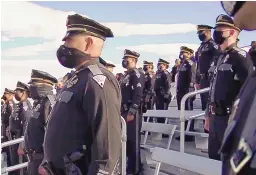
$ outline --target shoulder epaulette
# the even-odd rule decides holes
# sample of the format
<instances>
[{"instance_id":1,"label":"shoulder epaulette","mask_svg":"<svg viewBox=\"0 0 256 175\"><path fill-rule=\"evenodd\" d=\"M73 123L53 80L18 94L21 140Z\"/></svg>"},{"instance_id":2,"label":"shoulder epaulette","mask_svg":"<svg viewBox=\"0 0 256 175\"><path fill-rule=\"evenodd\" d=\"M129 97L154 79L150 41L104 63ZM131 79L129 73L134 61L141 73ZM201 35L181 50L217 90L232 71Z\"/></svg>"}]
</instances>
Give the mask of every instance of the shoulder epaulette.
<instances>
[{"instance_id":1,"label":"shoulder epaulette","mask_svg":"<svg viewBox=\"0 0 256 175\"><path fill-rule=\"evenodd\" d=\"M137 77L140 78L140 73L138 69L134 69L134 71Z\"/></svg>"},{"instance_id":2,"label":"shoulder epaulette","mask_svg":"<svg viewBox=\"0 0 256 175\"><path fill-rule=\"evenodd\" d=\"M247 53L246 51L238 47L234 47L232 48L238 52L238 54L239 54L243 56L244 57L246 57Z\"/></svg>"}]
</instances>

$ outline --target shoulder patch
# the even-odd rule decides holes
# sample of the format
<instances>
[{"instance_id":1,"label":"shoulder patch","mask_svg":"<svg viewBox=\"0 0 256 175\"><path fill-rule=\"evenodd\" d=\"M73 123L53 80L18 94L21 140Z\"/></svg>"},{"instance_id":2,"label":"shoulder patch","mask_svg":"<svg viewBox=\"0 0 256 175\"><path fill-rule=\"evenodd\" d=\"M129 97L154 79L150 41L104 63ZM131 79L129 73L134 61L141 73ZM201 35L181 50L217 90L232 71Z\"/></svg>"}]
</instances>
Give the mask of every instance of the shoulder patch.
<instances>
[{"instance_id":1,"label":"shoulder patch","mask_svg":"<svg viewBox=\"0 0 256 175\"><path fill-rule=\"evenodd\" d=\"M88 67L91 72L93 75L93 76L101 74L103 74L99 67L97 67L99 66L95 64L93 65L89 65Z\"/></svg>"},{"instance_id":2,"label":"shoulder patch","mask_svg":"<svg viewBox=\"0 0 256 175\"><path fill-rule=\"evenodd\" d=\"M140 78L140 73L138 69L134 69L135 73L138 78Z\"/></svg>"},{"instance_id":3,"label":"shoulder patch","mask_svg":"<svg viewBox=\"0 0 256 175\"><path fill-rule=\"evenodd\" d=\"M103 88L106 78L106 76L102 75L95 75L97 76L93 76L93 80L97 82L98 85L102 88Z\"/></svg>"},{"instance_id":4,"label":"shoulder patch","mask_svg":"<svg viewBox=\"0 0 256 175\"><path fill-rule=\"evenodd\" d=\"M242 49L237 47L233 47L235 51L236 50L238 53L238 54L243 55L241 56L246 57L247 53L246 51Z\"/></svg>"}]
</instances>

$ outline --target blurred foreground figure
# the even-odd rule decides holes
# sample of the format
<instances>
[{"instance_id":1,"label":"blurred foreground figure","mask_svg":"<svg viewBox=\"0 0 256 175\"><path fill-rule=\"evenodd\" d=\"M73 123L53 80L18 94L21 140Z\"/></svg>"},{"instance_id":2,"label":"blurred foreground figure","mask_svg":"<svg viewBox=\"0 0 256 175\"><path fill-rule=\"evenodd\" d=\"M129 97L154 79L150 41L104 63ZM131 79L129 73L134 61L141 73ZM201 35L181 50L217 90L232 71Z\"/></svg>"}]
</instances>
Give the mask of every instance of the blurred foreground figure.
<instances>
[{"instance_id":1,"label":"blurred foreground figure","mask_svg":"<svg viewBox=\"0 0 256 175\"><path fill-rule=\"evenodd\" d=\"M247 79L235 101L232 108L232 112L229 119L229 123L226 129L221 149L223 165L222 172L223 175L231 175L235 174L240 175L256 175L256 137L255 133L256 125L255 126L256 120L256 72L254 71ZM221 3L225 11L234 18L234 21L237 27L244 30L256 30L256 2L248 2L232 1L230 2L226 1Z\"/></svg>"}]
</instances>

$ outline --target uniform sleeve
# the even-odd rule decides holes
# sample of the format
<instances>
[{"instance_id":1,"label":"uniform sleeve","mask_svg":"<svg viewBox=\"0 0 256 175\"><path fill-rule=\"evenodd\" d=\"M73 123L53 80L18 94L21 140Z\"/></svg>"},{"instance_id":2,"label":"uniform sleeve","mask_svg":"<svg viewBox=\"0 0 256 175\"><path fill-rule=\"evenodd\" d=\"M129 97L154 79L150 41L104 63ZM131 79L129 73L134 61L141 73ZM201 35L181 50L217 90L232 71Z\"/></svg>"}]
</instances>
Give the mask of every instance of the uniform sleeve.
<instances>
[{"instance_id":1,"label":"uniform sleeve","mask_svg":"<svg viewBox=\"0 0 256 175\"><path fill-rule=\"evenodd\" d=\"M196 82L196 71L197 73L196 69L196 65L194 62L191 66L191 83L195 84Z\"/></svg>"},{"instance_id":2,"label":"uniform sleeve","mask_svg":"<svg viewBox=\"0 0 256 175\"><path fill-rule=\"evenodd\" d=\"M110 78L103 75L97 75L93 77L89 77L86 84L83 99L83 107L88 125L85 125L87 132L85 133L89 147L88 148L91 155L91 159L90 164L88 170L88 175L104 174L112 174L119 160L121 152L121 116L120 112L121 104L120 89L117 81L114 76L110 81ZM112 82L116 83L114 86Z\"/></svg>"},{"instance_id":3,"label":"uniform sleeve","mask_svg":"<svg viewBox=\"0 0 256 175\"><path fill-rule=\"evenodd\" d=\"M134 70L131 77L131 81L133 88L134 88L133 93L132 103L129 110L129 114L134 115L136 114L137 110L138 110L141 103L141 100L143 95L143 91L145 83L145 78L143 74L140 74L138 70Z\"/></svg>"},{"instance_id":4,"label":"uniform sleeve","mask_svg":"<svg viewBox=\"0 0 256 175\"><path fill-rule=\"evenodd\" d=\"M249 55L245 51L241 50L242 51L238 52L236 61L236 74L241 83L244 84L244 83L248 76L249 75L252 73L253 69L253 64Z\"/></svg>"},{"instance_id":5,"label":"uniform sleeve","mask_svg":"<svg viewBox=\"0 0 256 175\"><path fill-rule=\"evenodd\" d=\"M170 95L171 93L171 77L168 71L165 71L164 74L165 84L164 88L165 92L166 95Z\"/></svg>"},{"instance_id":6,"label":"uniform sleeve","mask_svg":"<svg viewBox=\"0 0 256 175\"><path fill-rule=\"evenodd\" d=\"M46 126L49 120L50 114L52 107L51 109L51 104L49 100L48 99L45 103L45 108L44 112L45 120L45 124Z\"/></svg>"}]
</instances>

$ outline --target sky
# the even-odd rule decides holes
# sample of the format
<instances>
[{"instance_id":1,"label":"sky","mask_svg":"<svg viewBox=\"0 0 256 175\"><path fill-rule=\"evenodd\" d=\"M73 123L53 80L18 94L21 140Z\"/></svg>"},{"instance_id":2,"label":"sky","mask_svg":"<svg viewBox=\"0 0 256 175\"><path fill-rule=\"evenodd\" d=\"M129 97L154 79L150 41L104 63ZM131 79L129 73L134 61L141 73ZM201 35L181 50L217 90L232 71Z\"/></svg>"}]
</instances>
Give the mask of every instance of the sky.
<instances>
[{"instance_id":1,"label":"sky","mask_svg":"<svg viewBox=\"0 0 256 175\"><path fill-rule=\"evenodd\" d=\"M140 53L139 66L141 66L143 60L152 61L156 64L159 58L167 60L172 64L178 56L180 46L186 46L196 50L200 43L196 34L196 24L206 24L214 26L216 18L220 14L225 14L221 7L220 2L216 1L180 2L98 2L81 2L77 1L67 2L56 1L32 2L7 2L2 2L1 19L1 93L5 87L13 89L18 81L28 82L32 69L38 69L48 72L58 78L62 77L70 70L63 67L59 64L56 58L56 51L63 42L60 40L65 36L66 30L66 19L68 15L78 13L93 19L109 27L113 32L115 37L106 40L102 54L102 58L116 65L114 73L123 71L121 65L124 49L130 49ZM240 35L239 47L249 45L254 36L256 36L256 32L249 32L243 31Z\"/></svg>"}]
</instances>

